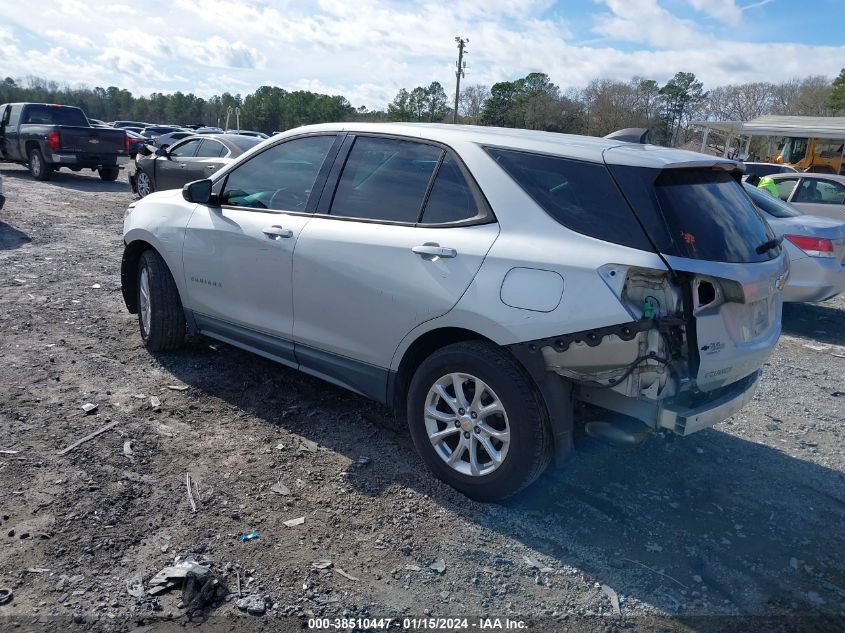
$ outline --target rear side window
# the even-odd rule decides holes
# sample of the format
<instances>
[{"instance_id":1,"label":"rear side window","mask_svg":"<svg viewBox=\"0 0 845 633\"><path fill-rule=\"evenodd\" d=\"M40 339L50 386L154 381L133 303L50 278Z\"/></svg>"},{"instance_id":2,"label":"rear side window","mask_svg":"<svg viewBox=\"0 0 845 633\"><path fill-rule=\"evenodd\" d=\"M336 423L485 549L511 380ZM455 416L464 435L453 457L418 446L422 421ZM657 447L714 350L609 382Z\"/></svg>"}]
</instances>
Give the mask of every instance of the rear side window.
<instances>
[{"instance_id":1,"label":"rear side window","mask_svg":"<svg viewBox=\"0 0 845 633\"><path fill-rule=\"evenodd\" d=\"M671 256L732 263L764 262L776 257L780 251L778 246L759 253L757 249L774 238L774 234L757 209L731 174L711 169L656 169L610 165L611 171L654 241L661 252Z\"/></svg>"},{"instance_id":2,"label":"rear side window","mask_svg":"<svg viewBox=\"0 0 845 633\"><path fill-rule=\"evenodd\" d=\"M216 157L222 157L228 152L228 148L217 140L205 139L200 146L196 156L201 158Z\"/></svg>"},{"instance_id":3,"label":"rear side window","mask_svg":"<svg viewBox=\"0 0 845 633\"><path fill-rule=\"evenodd\" d=\"M820 179L804 178L801 183L793 198L793 202L825 204L841 205L845 199L845 186L837 182Z\"/></svg>"},{"instance_id":4,"label":"rear side window","mask_svg":"<svg viewBox=\"0 0 845 633\"><path fill-rule=\"evenodd\" d=\"M25 108L23 124L64 125L73 126L90 127L89 123L84 113L77 108L42 105L30 105Z\"/></svg>"},{"instance_id":5,"label":"rear side window","mask_svg":"<svg viewBox=\"0 0 845 633\"><path fill-rule=\"evenodd\" d=\"M414 223L418 221L430 180L443 152L440 148L416 142L388 138L358 137L351 149L335 192L330 211L331 215L375 220Z\"/></svg>"},{"instance_id":6,"label":"rear side window","mask_svg":"<svg viewBox=\"0 0 845 633\"><path fill-rule=\"evenodd\" d=\"M631 209L619 191L606 167L600 164L577 161L564 158L496 148L487 148L487 152L547 213L561 224L576 232L606 241L642 250L653 250Z\"/></svg>"},{"instance_id":7,"label":"rear side window","mask_svg":"<svg viewBox=\"0 0 845 633\"><path fill-rule=\"evenodd\" d=\"M422 222L426 224L434 224L464 221L476 217L478 213L478 205L472 190L466 180L458 164L452 157L447 155L442 162L438 171L426 204L422 218Z\"/></svg>"}]
</instances>

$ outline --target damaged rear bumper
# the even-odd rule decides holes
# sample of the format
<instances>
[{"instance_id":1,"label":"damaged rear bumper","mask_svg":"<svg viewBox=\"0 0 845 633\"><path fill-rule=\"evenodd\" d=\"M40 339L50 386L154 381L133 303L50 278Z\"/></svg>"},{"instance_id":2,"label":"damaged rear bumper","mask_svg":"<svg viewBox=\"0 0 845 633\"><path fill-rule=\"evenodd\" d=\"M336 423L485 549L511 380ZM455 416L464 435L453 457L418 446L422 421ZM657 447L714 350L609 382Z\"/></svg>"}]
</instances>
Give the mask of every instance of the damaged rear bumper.
<instances>
[{"instance_id":1,"label":"damaged rear bumper","mask_svg":"<svg viewBox=\"0 0 845 633\"><path fill-rule=\"evenodd\" d=\"M682 436L710 427L734 415L752 399L759 383L761 371L759 370L740 380L716 390L694 395L687 393L682 394L677 397L658 402L651 402L626 397L612 390L580 386L577 390L576 398L587 403L639 419L647 425L655 429L664 428Z\"/></svg>"}]
</instances>

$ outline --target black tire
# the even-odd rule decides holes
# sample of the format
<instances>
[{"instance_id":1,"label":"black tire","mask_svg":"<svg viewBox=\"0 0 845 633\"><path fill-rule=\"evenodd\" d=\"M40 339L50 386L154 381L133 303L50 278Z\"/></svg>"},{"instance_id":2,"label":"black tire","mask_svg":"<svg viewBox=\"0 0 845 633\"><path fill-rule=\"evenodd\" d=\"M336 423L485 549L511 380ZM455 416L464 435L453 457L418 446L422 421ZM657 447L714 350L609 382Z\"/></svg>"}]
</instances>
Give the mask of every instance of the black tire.
<instances>
[{"instance_id":1,"label":"black tire","mask_svg":"<svg viewBox=\"0 0 845 633\"><path fill-rule=\"evenodd\" d=\"M41 181L45 181L50 180L53 172L53 167L46 162L40 149L36 148L32 148L29 153L29 170L34 179Z\"/></svg>"},{"instance_id":2,"label":"black tire","mask_svg":"<svg viewBox=\"0 0 845 633\"><path fill-rule=\"evenodd\" d=\"M98 169L99 177L104 181L113 181L117 179L120 173L118 167L109 167L105 168Z\"/></svg>"},{"instance_id":3,"label":"black tire","mask_svg":"<svg viewBox=\"0 0 845 633\"><path fill-rule=\"evenodd\" d=\"M552 436L547 412L531 379L521 365L505 351L489 342L468 341L447 346L435 352L421 363L410 383L407 402L407 418L411 436L417 450L430 470L439 478L471 498L481 501L498 501L515 494L527 487L541 475L549 465L553 453ZM441 377L457 372L469 374L484 382L495 392L506 412L510 431L510 444L501 465L488 474L474 475L464 474L449 466L432 445L426 429L424 411L429 391Z\"/></svg>"},{"instance_id":4,"label":"black tire","mask_svg":"<svg viewBox=\"0 0 845 633\"><path fill-rule=\"evenodd\" d=\"M176 284L166 264L159 254L152 250L147 250L140 257L136 281L139 327L145 347L152 352L167 351L177 349L184 343L186 332L185 316ZM149 294L149 326L145 328L142 295L142 277L145 272L148 276Z\"/></svg>"}]
</instances>

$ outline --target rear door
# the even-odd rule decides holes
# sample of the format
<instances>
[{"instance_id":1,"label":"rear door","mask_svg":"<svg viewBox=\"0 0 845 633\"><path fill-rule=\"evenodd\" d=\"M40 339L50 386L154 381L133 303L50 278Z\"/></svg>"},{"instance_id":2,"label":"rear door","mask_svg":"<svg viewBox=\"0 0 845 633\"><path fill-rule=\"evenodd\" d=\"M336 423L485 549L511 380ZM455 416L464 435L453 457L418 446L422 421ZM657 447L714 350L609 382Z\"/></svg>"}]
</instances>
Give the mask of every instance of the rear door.
<instances>
[{"instance_id":1,"label":"rear door","mask_svg":"<svg viewBox=\"0 0 845 633\"><path fill-rule=\"evenodd\" d=\"M845 184L832 179L818 178L802 178L793 192L791 202L806 213L845 221Z\"/></svg>"},{"instance_id":2,"label":"rear door","mask_svg":"<svg viewBox=\"0 0 845 633\"><path fill-rule=\"evenodd\" d=\"M438 145L392 137L362 135L349 138L322 196L317 214L304 228L297 243L293 266L294 338L300 368L380 400L385 397L387 367L402 338L421 323L448 312L465 292L500 230L472 180L455 155Z\"/></svg>"},{"instance_id":3,"label":"rear door","mask_svg":"<svg viewBox=\"0 0 845 633\"><path fill-rule=\"evenodd\" d=\"M191 138L176 144L167 150L167 156L158 156L155 161L155 190L162 190L180 188L186 183L193 180L188 173L192 160L200 146L203 139Z\"/></svg>"}]
</instances>

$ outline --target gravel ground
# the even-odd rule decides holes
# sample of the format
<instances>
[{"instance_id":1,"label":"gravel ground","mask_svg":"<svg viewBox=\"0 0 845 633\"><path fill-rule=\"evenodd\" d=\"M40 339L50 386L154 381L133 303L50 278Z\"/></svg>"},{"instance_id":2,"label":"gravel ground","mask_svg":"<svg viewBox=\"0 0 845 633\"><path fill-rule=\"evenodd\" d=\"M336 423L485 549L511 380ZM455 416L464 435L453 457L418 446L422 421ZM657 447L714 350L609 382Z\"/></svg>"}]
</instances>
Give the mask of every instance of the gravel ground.
<instances>
[{"instance_id":1,"label":"gravel ground","mask_svg":"<svg viewBox=\"0 0 845 633\"><path fill-rule=\"evenodd\" d=\"M845 296L817 305L786 306L782 337L751 406L724 423L685 439L659 436L636 448L621 450L583 441L574 460L504 506L474 503L432 478L386 410L348 392L222 344L198 338L177 353L152 356L141 346L136 319L123 307L119 279L122 213L133 197L124 178L106 184L94 176L59 172L50 183L34 182L22 167L0 166L9 199L0 220L0 586L12 590L14 600L0 607L0 622L67 629L117 630L187 621L178 587L156 596L133 597L133 580L147 583L157 571L190 553L230 587L267 610L263 616L249 615L230 600L209 611L210 621L270 630L301 628L309 617L469 617L471 629L480 617L523 619L535 630L722 630L736 623L743 631L785 622L815 630L845 629L845 434ZM111 422L115 426L63 455L60 450ZM256 530L260 538L243 543L237 536ZM190 474L195 513L185 486ZM99 407L89 415L81 410L86 402ZM615 613L610 594L618 597L621 614ZM302 517L304 522L291 528L284 522ZM270 489L280 481L290 494Z\"/></svg>"}]
</instances>

